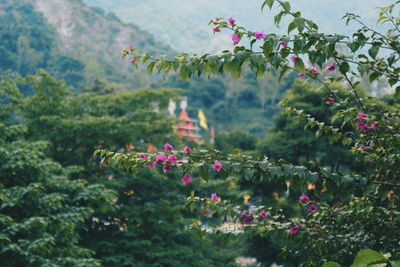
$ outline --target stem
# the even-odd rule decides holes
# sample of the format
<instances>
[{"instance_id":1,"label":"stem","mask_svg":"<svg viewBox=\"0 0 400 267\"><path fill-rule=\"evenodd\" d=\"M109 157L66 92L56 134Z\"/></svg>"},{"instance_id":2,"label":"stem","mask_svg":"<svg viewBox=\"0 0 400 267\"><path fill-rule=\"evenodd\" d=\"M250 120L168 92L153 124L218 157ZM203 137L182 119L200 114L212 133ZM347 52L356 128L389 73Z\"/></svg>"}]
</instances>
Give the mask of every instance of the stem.
<instances>
[{"instance_id":1,"label":"stem","mask_svg":"<svg viewBox=\"0 0 400 267\"><path fill-rule=\"evenodd\" d=\"M353 90L355 94L357 101L361 107L361 108L365 114L366 113L367 113L365 108L361 101L361 100L358 94L356 89L346 73L343 74L349 84ZM335 61L338 65L339 67L340 63L338 61L336 56L334 57Z\"/></svg>"}]
</instances>

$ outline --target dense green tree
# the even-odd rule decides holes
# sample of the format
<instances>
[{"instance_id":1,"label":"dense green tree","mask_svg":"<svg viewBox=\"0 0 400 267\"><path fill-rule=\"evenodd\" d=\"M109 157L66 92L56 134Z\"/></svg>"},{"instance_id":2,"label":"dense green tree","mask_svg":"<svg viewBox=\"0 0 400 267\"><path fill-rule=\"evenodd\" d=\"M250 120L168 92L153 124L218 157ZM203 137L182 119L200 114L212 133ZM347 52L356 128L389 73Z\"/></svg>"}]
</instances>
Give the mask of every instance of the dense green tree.
<instances>
[{"instance_id":1,"label":"dense green tree","mask_svg":"<svg viewBox=\"0 0 400 267\"><path fill-rule=\"evenodd\" d=\"M33 141L25 138L27 129L26 125L16 122L12 122L11 116L20 97L22 97L14 83L7 79L0 82L0 90L2 110L0 116L0 241L0 265L13 267L26 266L99 266L100 262L93 258L93 252L79 245L80 236L78 231L85 227L85 221L93 215L95 211L106 211L113 207L113 203L116 199L116 194L112 191L99 184L89 184L87 180L76 178L81 176L82 168L75 166L64 167L50 158L50 144L45 141Z\"/></svg>"},{"instance_id":2,"label":"dense green tree","mask_svg":"<svg viewBox=\"0 0 400 267\"><path fill-rule=\"evenodd\" d=\"M115 91L111 93L107 87L97 84L87 93L77 94L68 90L66 85L42 70L38 75L19 80L19 85L28 90L28 96L19 95L16 109L17 119L24 123L26 130L26 138L32 142L43 139L47 144L49 154L59 167L73 165L80 166L75 173L71 173L73 178L84 177L90 185L101 184L118 193L114 204L119 208L112 212L95 207L90 215L85 218L86 228L74 233L82 246L94 252L94 257L98 259L106 266L232 266L238 250L215 238L199 239L195 232L187 230L185 223L190 221L190 215L181 210L181 206L184 202L187 189L181 186L180 179L182 175L171 170L170 179L166 179L162 176L148 170L132 175L112 168L100 167L99 161L92 157L94 150L100 147L121 151L146 151L147 145L152 144L160 149L167 141L178 144L178 139L173 133L174 119L166 114L165 109L170 98L175 98L178 91L171 89L146 89L134 91Z\"/></svg>"},{"instance_id":3,"label":"dense green tree","mask_svg":"<svg viewBox=\"0 0 400 267\"><path fill-rule=\"evenodd\" d=\"M284 159L290 162L297 164L308 161L314 161L324 166L330 167L332 171L356 170L357 164L351 152L339 144L330 142L327 136L316 137L316 132L303 129L304 125L299 123L294 116L289 116L284 110L275 116L274 121L274 125L271 130L260 144L258 148L260 153L274 159ZM290 106L297 109L302 110L319 121L329 121L336 111L333 108L337 103L325 104L329 97L335 98L335 101L340 101L344 96L346 88L339 86L332 86L329 88L319 88L315 85L298 79L291 89L286 92L282 101L282 105ZM331 94L333 90L336 94Z\"/></svg>"}]
</instances>

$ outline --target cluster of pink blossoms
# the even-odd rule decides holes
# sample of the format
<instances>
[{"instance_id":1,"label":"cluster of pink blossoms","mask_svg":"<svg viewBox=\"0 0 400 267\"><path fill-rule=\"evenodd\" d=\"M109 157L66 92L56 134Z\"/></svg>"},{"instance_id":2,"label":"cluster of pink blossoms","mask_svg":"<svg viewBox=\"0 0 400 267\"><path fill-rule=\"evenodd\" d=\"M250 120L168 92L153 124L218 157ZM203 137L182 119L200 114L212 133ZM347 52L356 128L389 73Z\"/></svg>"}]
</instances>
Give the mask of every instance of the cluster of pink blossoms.
<instances>
[{"instance_id":1,"label":"cluster of pink blossoms","mask_svg":"<svg viewBox=\"0 0 400 267\"><path fill-rule=\"evenodd\" d=\"M307 195L303 194L301 196L300 194L299 200L302 202L308 203L310 200L310 199ZM311 212L313 212L317 210L318 208L318 207L312 204L310 204L307 209Z\"/></svg>"},{"instance_id":2,"label":"cluster of pink blossoms","mask_svg":"<svg viewBox=\"0 0 400 267\"><path fill-rule=\"evenodd\" d=\"M334 98L331 97L329 98L328 99L325 103L325 104L329 105L333 103L334 102Z\"/></svg>"},{"instance_id":3,"label":"cluster of pink blossoms","mask_svg":"<svg viewBox=\"0 0 400 267\"><path fill-rule=\"evenodd\" d=\"M239 217L240 217L242 225L248 225L254 220L254 216L248 212L242 212ZM263 210L261 210L258 215L260 219L261 218L265 218L269 216L270 215Z\"/></svg>"},{"instance_id":4,"label":"cluster of pink blossoms","mask_svg":"<svg viewBox=\"0 0 400 267\"><path fill-rule=\"evenodd\" d=\"M289 228L289 234L297 234L299 231L299 227L300 226L296 225ZM304 194L300 195L299 200L302 202L308 203L310 200L310 198L306 195L303 193ZM312 213L319 209L318 208L316 205L310 204L307 209L308 209L308 211Z\"/></svg>"},{"instance_id":5,"label":"cluster of pink blossoms","mask_svg":"<svg viewBox=\"0 0 400 267\"><path fill-rule=\"evenodd\" d=\"M165 153L160 153L156 155L154 161L148 163L146 167L149 168L155 168L157 167L157 163L163 163L163 167L162 168L164 172L165 173L169 171L174 164L175 166L178 161L177 156L178 155L171 153L173 152L173 146L169 144L165 144L164 147L165 152L170 152L171 154L166 155ZM212 166L211 166L215 171L220 172L222 169L222 164L219 160L215 160ZM186 185L192 182L192 179L190 174L185 174L181 181L183 185ZM188 154L192 152L192 150L187 146L183 147L183 152ZM142 154L138 157L146 161L150 161L149 157L144 154Z\"/></svg>"},{"instance_id":6,"label":"cluster of pink blossoms","mask_svg":"<svg viewBox=\"0 0 400 267\"><path fill-rule=\"evenodd\" d=\"M370 125L369 125L365 122L368 120L369 116L368 114L363 113L359 113L356 117L357 121L358 119L357 125L362 132L367 132L371 130L376 128L376 126L377 122L375 122Z\"/></svg>"}]
</instances>

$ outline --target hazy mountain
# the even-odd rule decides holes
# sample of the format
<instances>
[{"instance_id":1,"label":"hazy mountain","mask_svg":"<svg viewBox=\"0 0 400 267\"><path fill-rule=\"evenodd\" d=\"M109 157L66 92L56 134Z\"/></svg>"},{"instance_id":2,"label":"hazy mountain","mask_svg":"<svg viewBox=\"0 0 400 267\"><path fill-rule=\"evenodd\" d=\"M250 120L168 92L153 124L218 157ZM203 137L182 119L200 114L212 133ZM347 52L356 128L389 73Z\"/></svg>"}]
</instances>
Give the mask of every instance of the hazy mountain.
<instances>
[{"instance_id":1,"label":"hazy mountain","mask_svg":"<svg viewBox=\"0 0 400 267\"><path fill-rule=\"evenodd\" d=\"M164 54L173 53L169 47L156 41L151 34L143 31L133 24L126 24L116 17L106 13L98 8L86 6L81 0L1 0L0 4L0 51L1 61L0 72L7 70L18 72L23 75L32 74L39 68L45 68L59 78L65 79L65 75L59 75L63 70L63 65L82 65L81 69L74 68L75 76L77 69L85 78L84 85L92 84L95 79L121 84L129 88L137 88L149 85L149 77L140 69L128 68L130 62L121 59L121 50L131 45L156 54ZM67 80L70 84L82 84L74 82L70 76ZM66 63L64 58L59 58L61 54L66 55L69 59ZM53 68L57 68L57 73L53 72ZM20 62L15 66L11 63ZM28 65L29 69L23 67ZM75 63L71 58L76 59Z\"/></svg>"},{"instance_id":2,"label":"hazy mountain","mask_svg":"<svg viewBox=\"0 0 400 267\"><path fill-rule=\"evenodd\" d=\"M261 14L260 7L263 1L259 0L245 1L241 0L121 0L82 0L86 3L100 7L109 12L113 12L125 22L131 22L154 35L156 39L171 46L176 50L194 52L214 52L231 47L231 42L228 33L218 34L214 36L208 23L210 19L216 16L227 18L233 17L242 25L254 30L262 30L266 32L277 31L273 23L273 15L277 12L266 10ZM354 27L345 27L345 23L339 19L347 12L360 14L369 25L376 26L376 11L374 7L387 5L394 1L385 0L290 0L293 8L302 12L304 16L312 19L318 23L322 31L345 34L350 32Z\"/></svg>"}]
</instances>

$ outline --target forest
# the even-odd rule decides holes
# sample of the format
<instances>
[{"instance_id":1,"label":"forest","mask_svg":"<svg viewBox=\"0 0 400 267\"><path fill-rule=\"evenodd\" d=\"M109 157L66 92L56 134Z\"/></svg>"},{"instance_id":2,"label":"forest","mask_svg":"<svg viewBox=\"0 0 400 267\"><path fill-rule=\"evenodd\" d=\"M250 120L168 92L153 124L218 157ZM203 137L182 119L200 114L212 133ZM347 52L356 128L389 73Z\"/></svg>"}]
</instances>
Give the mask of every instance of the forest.
<instances>
[{"instance_id":1,"label":"forest","mask_svg":"<svg viewBox=\"0 0 400 267\"><path fill-rule=\"evenodd\" d=\"M273 18L277 31L248 29L233 17L209 16L209 35L228 35L231 44L225 50L215 53L180 51L133 23L124 21L116 14L78 0L5 0L0 2L0 267L61 266L240 266L329 267L400 266L400 202L400 54L400 2L392 3L375 9L374 27L363 20L362 14L345 13L341 25L354 23L358 28L350 34L323 33L315 22L294 8L292 1L276 0L260 1L259 9ZM99 4L119 8L102 0Z\"/></svg>"}]
</instances>

